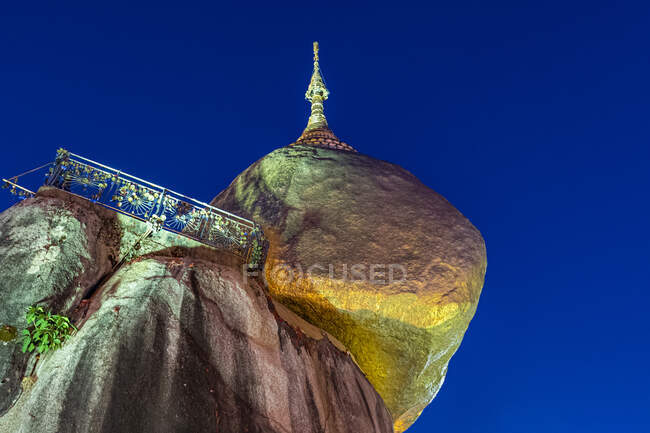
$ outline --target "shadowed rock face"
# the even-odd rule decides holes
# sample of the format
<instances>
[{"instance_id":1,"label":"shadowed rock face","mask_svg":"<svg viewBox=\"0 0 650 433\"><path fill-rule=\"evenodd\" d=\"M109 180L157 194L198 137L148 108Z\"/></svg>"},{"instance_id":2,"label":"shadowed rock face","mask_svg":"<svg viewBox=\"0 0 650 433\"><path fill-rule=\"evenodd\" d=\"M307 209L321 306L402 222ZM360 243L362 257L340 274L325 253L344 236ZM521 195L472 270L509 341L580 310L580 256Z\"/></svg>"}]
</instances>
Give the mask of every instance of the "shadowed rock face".
<instances>
[{"instance_id":1,"label":"shadowed rock face","mask_svg":"<svg viewBox=\"0 0 650 433\"><path fill-rule=\"evenodd\" d=\"M55 194L44 194L37 198L24 201L0 214L0 326L7 325L20 329L26 325L24 317L26 308L37 303L48 306L53 310L68 315L87 293L112 266L118 254L121 231L115 214L80 200L73 205L62 200ZM0 343L0 416L20 394L20 383L29 357L20 351L20 345L10 342L6 344Z\"/></svg>"},{"instance_id":2,"label":"shadowed rock face","mask_svg":"<svg viewBox=\"0 0 650 433\"><path fill-rule=\"evenodd\" d=\"M5 301L0 308L1 320L20 329L24 327L24 307L40 300L76 318L79 331L62 349L43 356L35 366L36 383L19 391L28 356L18 354L15 342L0 346L3 373L0 394L13 396L0 401L0 431L23 432L259 432L392 432L392 420L380 397L348 355L336 348L326 337L312 338L295 325L300 320L289 312L276 310L259 282L244 279L237 262L233 258L163 231L144 242L137 257L106 278L82 308L76 308L89 283L95 285L145 225L58 191L47 191L0 214L2 233L33 233L32 242L21 242L25 236L2 238L0 277L6 276L11 268L49 270L57 278L40 285L17 275L8 285L0 278L0 294ZM55 261L43 261L36 220L43 222L43 236L64 227L67 234Z\"/></svg>"},{"instance_id":3,"label":"shadowed rock face","mask_svg":"<svg viewBox=\"0 0 650 433\"><path fill-rule=\"evenodd\" d=\"M255 220L263 225L271 244L266 276L272 296L308 321L326 330L344 343L386 403L395 420L395 431L402 431L411 425L440 389L447 370L448 361L458 347L477 306L486 268L486 251L481 235L468 220L441 196L423 184L401 167L360 154L298 145L276 150L255 163L235 179L230 186L213 200L214 205ZM394 264L394 281L389 283L390 264ZM401 282L401 269L406 271L406 278Z\"/></svg>"}]
</instances>

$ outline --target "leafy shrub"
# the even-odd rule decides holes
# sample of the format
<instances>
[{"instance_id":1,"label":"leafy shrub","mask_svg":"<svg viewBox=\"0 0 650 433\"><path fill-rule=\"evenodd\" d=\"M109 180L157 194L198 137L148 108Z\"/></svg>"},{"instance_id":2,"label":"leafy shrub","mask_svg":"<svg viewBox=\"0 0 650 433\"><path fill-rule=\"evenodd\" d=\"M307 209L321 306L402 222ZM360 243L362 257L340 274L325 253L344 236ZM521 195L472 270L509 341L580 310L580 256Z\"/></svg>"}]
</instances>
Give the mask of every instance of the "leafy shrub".
<instances>
[{"instance_id":1,"label":"leafy shrub","mask_svg":"<svg viewBox=\"0 0 650 433\"><path fill-rule=\"evenodd\" d=\"M32 352L36 349L39 353L43 353L60 348L70 337L77 329L66 316L51 314L51 312L45 312L44 308L39 306L32 306L27 309L26 317L28 324L28 328L22 331L23 339L22 352Z\"/></svg>"}]
</instances>

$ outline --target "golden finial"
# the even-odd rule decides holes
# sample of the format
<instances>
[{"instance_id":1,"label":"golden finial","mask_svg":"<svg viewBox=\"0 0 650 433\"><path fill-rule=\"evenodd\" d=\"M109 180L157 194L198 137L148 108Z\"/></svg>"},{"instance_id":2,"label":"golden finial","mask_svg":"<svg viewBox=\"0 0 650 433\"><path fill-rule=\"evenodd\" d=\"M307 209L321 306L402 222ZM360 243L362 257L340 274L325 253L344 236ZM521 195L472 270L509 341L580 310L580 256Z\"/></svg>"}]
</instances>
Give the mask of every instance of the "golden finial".
<instances>
[{"instance_id":1,"label":"golden finial","mask_svg":"<svg viewBox=\"0 0 650 433\"><path fill-rule=\"evenodd\" d=\"M318 42L313 42L313 71L309 85L304 97L311 103L311 113L307 126L303 132L293 145L303 145L320 147L355 152L357 151L347 144L339 140L329 128L324 114L323 103L329 97L329 92L326 87L320 71L319 62L319 46Z\"/></svg>"},{"instance_id":2,"label":"golden finial","mask_svg":"<svg viewBox=\"0 0 650 433\"><path fill-rule=\"evenodd\" d=\"M306 130L306 131L319 128L327 128L327 122L324 115L323 102L330 96L320 72L319 61L319 45L316 41L313 43L314 57L314 64L313 71L310 83L305 95L306 99L311 102L311 113Z\"/></svg>"}]
</instances>

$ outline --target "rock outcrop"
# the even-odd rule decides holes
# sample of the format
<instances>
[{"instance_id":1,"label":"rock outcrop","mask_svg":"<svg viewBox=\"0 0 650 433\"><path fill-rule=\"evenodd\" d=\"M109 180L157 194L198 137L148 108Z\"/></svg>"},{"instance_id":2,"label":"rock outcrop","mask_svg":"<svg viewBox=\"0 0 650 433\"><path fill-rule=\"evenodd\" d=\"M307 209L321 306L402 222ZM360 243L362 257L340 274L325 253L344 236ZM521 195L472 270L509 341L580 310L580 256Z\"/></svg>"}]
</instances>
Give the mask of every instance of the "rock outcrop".
<instances>
[{"instance_id":1,"label":"rock outcrop","mask_svg":"<svg viewBox=\"0 0 650 433\"><path fill-rule=\"evenodd\" d=\"M243 276L240 263L233 257L167 232L159 232L141 243L135 255L114 273L113 267L145 229L144 224L58 190L42 189L36 197L21 203L0 214L0 325L24 328L24 308L37 302L74 318L80 330L59 350L40 356L22 354L16 341L0 343L0 432L245 432L392 432L392 419L381 398L335 339L305 323L283 307L274 305L261 282Z\"/></svg>"},{"instance_id":2,"label":"rock outcrop","mask_svg":"<svg viewBox=\"0 0 650 433\"><path fill-rule=\"evenodd\" d=\"M441 196L427 187L401 167L356 153L296 144L274 151L255 163L236 178L229 187L213 200L214 205L254 220L262 225L272 243L265 273L272 296L308 321L331 333L345 344L389 408L395 421L395 431L402 431L412 424L442 386L450 358L458 347L477 306L486 268L485 246L481 235L468 220Z\"/></svg>"}]
</instances>

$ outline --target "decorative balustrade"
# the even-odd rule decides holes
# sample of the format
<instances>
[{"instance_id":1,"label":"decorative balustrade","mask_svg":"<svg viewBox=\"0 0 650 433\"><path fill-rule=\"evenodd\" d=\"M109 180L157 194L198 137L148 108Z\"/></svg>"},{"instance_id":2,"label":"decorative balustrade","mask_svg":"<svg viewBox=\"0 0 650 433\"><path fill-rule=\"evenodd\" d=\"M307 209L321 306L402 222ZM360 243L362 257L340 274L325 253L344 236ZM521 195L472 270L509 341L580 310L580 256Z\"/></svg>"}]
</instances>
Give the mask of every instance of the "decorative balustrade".
<instances>
[{"instance_id":1,"label":"decorative balustrade","mask_svg":"<svg viewBox=\"0 0 650 433\"><path fill-rule=\"evenodd\" d=\"M264 264L268 244L259 225L253 222L207 204L67 151L59 148L55 161L4 181L4 186L10 188L11 192L21 197L33 196L34 192L18 184L18 177L49 167L46 176L45 185L58 188L87 199L120 213L151 223L155 229L162 229L179 234L211 246L227 250L244 259L251 268L261 268Z\"/></svg>"}]
</instances>

